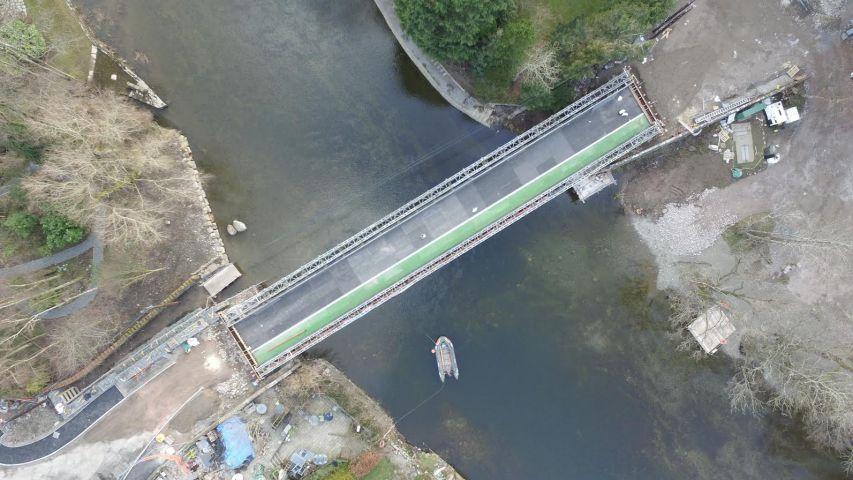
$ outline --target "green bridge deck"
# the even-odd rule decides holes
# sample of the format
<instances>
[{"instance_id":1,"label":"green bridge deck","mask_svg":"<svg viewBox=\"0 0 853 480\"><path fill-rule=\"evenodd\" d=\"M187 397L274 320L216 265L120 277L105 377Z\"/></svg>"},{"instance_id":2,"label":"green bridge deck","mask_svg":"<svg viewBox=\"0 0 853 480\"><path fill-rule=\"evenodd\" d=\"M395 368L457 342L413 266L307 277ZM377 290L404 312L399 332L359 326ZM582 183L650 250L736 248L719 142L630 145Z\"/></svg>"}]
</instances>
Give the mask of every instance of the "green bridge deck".
<instances>
[{"instance_id":1,"label":"green bridge deck","mask_svg":"<svg viewBox=\"0 0 853 480\"><path fill-rule=\"evenodd\" d=\"M584 168L645 131L652 125L627 86L506 159L499 165L483 173L370 242L326 267L307 281L272 299L231 327L257 366L264 366L346 315L481 232L545 192L570 178Z\"/></svg>"}]
</instances>

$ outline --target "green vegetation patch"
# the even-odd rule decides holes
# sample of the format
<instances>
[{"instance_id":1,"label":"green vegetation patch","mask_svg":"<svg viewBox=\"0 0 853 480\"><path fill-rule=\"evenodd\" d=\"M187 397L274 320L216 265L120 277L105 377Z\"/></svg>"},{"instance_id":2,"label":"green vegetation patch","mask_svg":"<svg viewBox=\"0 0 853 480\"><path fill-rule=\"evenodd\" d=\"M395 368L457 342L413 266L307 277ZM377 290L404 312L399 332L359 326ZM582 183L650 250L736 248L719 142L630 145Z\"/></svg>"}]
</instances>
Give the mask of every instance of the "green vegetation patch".
<instances>
[{"instance_id":1,"label":"green vegetation patch","mask_svg":"<svg viewBox=\"0 0 853 480\"><path fill-rule=\"evenodd\" d=\"M395 468L388 458L383 458L364 478L364 480L390 480L397 478Z\"/></svg>"},{"instance_id":2,"label":"green vegetation patch","mask_svg":"<svg viewBox=\"0 0 853 480\"><path fill-rule=\"evenodd\" d=\"M724 232L723 237L733 252L742 253L753 251L767 244L767 238L773 233L775 226L775 221L771 214L761 213L744 218L730 227Z\"/></svg>"},{"instance_id":3,"label":"green vegetation patch","mask_svg":"<svg viewBox=\"0 0 853 480\"><path fill-rule=\"evenodd\" d=\"M315 471L306 478L306 480L357 480L355 476L349 471L349 467L347 463L339 463L335 465L326 465Z\"/></svg>"},{"instance_id":4,"label":"green vegetation patch","mask_svg":"<svg viewBox=\"0 0 853 480\"><path fill-rule=\"evenodd\" d=\"M90 61L91 43L82 28L78 20L64 0L25 0L29 16L33 19L33 23L44 35L47 41L47 61L61 70L79 79L85 79L87 75Z\"/></svg>"},{"instance_id":5,"label":"green vegetation patch","mask_svg":"<svg viewBox=\"0 0 853 480\"><path fill-rule=\"evenodd\" d=\"M556 110L571 102L578 95L577 86L596 75L601 68L612 61L635 58L646 52L650 44L639 39L664 18L674 4L674 0L519 0L515 2L507 0L484 2L477 0L395 0L403 28L421 48L439 60L458 64L469 74L475 95L486 101L521 103L532 109Z\"/></svg>"},{"instance_id":6,"label":"green vegetation patch","mask_svg":"<svg viewBox=\"0 0 853 480\"><path fill-rule=\"evenodd\" d=\"M396 10L403 27L416 43L428 53L441 61L460 62L474 61L486 49L492 39L514 14L513 0L443 0L433 1L411 0L396 0Z\"/></svg>"},{"instance_id":7,"label":"green vegetation patch","mask_svg":"<svg viewBox=\"0 0 853 480\"><path fill-rule=\"evenodd\" d=\"M8 218L3 222L3 226L11 232L21 239L29 239L39 226L39 218L35 215L24 212L15 212L8 216Z\"/></svg>"},{"instance_id":8,"label":"green vegetation patch","mask_svg":"<svg viewBox=\"0 0 853 480\"><path fill-rule=\"evenodd\" d=\"M20 20L14 20L4 25L0 26L0 38L4 42L13 46L31 57L40 58L44 56L47 52L47 43L39 30L34 25L28 24Z\"/></svg>"},{"instance_id":9,"label":"green vegetation patch","mask_svg":"<svg viewBox=\"0 0 853 480\"><path fill-rule=\"evenodd\" d=\"M83 240L85 233L85 229L64 216L54 212L48 211L45 215L41 217L40 222L45 239L45 245L48 251L52 252L61 250L69 246L76 244Z\"/></svg>"},{"instance_id":10,"label":"green vegetation patch","mask_svg":"<svg viewBox=\"0 0 853 480\"><path fill-rule=\"evenodd\" d=\"M36 162L40 162L41 160L44 147L36 141L32 139L32 136L24 126L19 123L11 122L0 125L0 152L4 152L3 156L8 157L11 152L25 161ZM6 176L5 160L4 163L4 179ZM23 166L23 162L19 162L19 167Z\"/></svg>"}]
</instances>

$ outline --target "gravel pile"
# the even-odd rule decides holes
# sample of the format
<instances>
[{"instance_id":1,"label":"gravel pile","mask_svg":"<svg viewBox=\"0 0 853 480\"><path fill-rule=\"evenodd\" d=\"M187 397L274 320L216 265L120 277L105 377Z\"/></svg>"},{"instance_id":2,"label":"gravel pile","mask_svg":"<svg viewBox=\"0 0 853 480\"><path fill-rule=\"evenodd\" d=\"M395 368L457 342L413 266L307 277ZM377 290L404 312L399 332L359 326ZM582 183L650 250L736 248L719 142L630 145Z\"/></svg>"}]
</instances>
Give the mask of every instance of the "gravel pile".
<instances>
[{"instance_id":1,"label":"gravel pile","mask_svg":"<svg viewBox=\"0 0 853 480\"><path fill-rule=\"evenodd\" d=\"M6 424L4 428L5 433L2 436L2 444L8 446L16 446L25 445L44 437L54 430L61 420L58 414L46 404L42 404L31 411Z\"/></svg>"},{"instance_id":2,"label":"gravel pile","mask_svg":"<svg viewBox=\"0 0 853 480\"><path fill-rule=\"evenodd\" d=\"M238 372L232 375L229 379L217 385L214 389L219 394L229 398L236 398L249 392L249 384L244 375Z\"/></svg>"},{"instance_id":3,"label":"gravel pile","mask_svg":"<svg viewBox=\"0 0 853 480\"><path fill-rule=\"evenodd\" d=\"M712 245L728 227L737 221L736 216L731 214L720 214L692 204L677 205L671 203L665 207L661 216L655 221L639 217L634 217L634 227L654 252L659 256L675 257L680 256L697 255Z\"/></svg>"}]
</instances>

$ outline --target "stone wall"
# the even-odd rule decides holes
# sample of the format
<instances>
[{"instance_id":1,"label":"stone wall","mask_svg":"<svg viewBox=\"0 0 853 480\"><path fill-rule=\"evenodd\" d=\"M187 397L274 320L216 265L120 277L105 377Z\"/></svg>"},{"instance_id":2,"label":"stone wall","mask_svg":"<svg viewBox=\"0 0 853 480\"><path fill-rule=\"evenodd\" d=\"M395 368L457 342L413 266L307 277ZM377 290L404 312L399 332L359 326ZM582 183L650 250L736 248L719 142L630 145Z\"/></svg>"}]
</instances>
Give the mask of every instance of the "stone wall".
<instances>
[{"instance_id":1,"label":"stone wall","mask_svg":"<svg viewBox=\"0 0 853 480\"><path fill-rule=\"evenodd\" d=\"M210 207L203 187L200 175L187 139L184 135L180 135L179 139L182 161L191 169L194 180L193 184L199 201L202 206L203 212L206 222L206 233L210 238L215 252L218 257L217 261L211 262L207 272L202 272L203 276L212 272L230 262L226 253L225 248Z\"/></svg>"}]
</instances>

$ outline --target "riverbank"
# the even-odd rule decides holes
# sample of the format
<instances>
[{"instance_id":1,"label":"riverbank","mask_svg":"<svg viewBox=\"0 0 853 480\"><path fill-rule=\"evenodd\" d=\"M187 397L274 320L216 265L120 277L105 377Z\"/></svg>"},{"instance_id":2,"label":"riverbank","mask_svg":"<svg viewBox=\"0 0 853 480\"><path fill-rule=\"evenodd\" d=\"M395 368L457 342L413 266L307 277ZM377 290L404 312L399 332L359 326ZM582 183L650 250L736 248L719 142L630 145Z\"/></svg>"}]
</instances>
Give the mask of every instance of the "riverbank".
<instances>
[{"instance_id":1,"label":"riverbank","mask_svg":"<svg viewBox=\"0 0 853 480\"><path fill-rule=\"evenodd\" d=\"M119 397L101 419L84 413L76 432L67 431L59 438L44 434L47 444L58 443L64 448L56 454L49 445L28 445L19 438L14 439L25 447L12 451L3 446L4 463L23 463L15 467L0 467L3 478L86 479L101 476L143 480L159 474L175 479L195 478L199 475L230 479L235 473L277 475L279 471L292 469L304 457L308 479L319 480L330 478L385 480L400 478L424 480L464 480L458 473L439 456L407 443L383 408L330 363L319 359L302 359L263 381L255 381L226 331L216 326L197 336L199 342L187 354L179 350L164 358L149 372L113 393ZM225 421L242 423L248 430L252 459L238 467L225 464L222 441L210 433ZM50 425L47 410L31 419Z\"/></svg>"},{"instance_id":2,"label":"riverbank","mask_svg":"<svg viewBox=\"0 0 853 480\"><path fill-rule=\"evenodd\" d=\"M639 234L656 256L659 272L656 285L692 305L723 306L737 330L720 349L738 361L738 371L728 386L734 408L748 411L775 408L798 414L815 444L833 450L842 457L853 458L853 424L849 417L853 387L850 346L853 341L850 257L853 246L853 181L847 161L853 154L850 143L842 140L851 112L848 75L852 65L838 34L838 23L826 22L827 14L819 11L808 12L769 1L745 2L701 2L652 53L649 63L638 67L659 110L670 122L686 119L719 97L729 97L786 65L797 64L810 78L793 93L802 100L800 121L766 133L779 150L780 162L737 181L732 178L731 167L706 145L717 143L717 127L636 164L624 173L620 196ZM811 389L801 379L825 378L820 388ZM815 402L806 398L810 395L833 400ZM718 62L729 64L731 68L717 69ZM714 28L710 25L729 25L737 28Z\"/></svg>"},{"instance_id":3,"label":"riverbank","mask_svg":"<svg viewBox=\"0 0 853 480\"><path fill-rule=\"evenodd\" d=\"M4 240L0 289L8 301L0 313L18 329L35 332L24 336L14 334L16 353L31 357L29 361L11 364L15 385L4 385L5 396L24 398L43 393L45 388L71 376L59 385L64 387L110 365L100 365L105 355L129 340L128 327L138 332L143 313L164 310L172 319L192 307L169 296L189 278L201 278L228 262L187 139L175 131L156 126L148 110L85 85L85 73L74 81L49 69L30 71L5 70L6 84L14 92L9 103L29 110L18 128L2 131L3 170L0 176L8 192L0 197L0 208L4 217L22 219L18 224L4 222L1 233ZM81 210L73 207L60 216L55 212L64 197L50 197L55 189L47 186L40 197L34 185L53 185L55 173L69 170L82 173L90 156L82 149L74 167L62 163L66 158L45 147L66 148L64 122L72 122L75 114L90 120L80 134L92 139L120 122L128 128L117 133L123 143L118 149L131 145L147 150L142 163L133 165L132 179L143 176L135 190L143 200L145 213L138 217L140 205L111 203L110 197L125 195L127 182L82 175L73 178L81 187L102 191L97 197L103 208L99 212L115 212L114 217L83 216ZM46 28L47 60L69 65L61 59L82 51L79 42L60 44L78 19L64 2L28 1L35 26ZM75 247L72 236L63 244L51 239L48 221L61 222L67 232L89 229L89 240ZM121 176L122 161L139 161L131 154L128 159L100 165L99 171L115 168ZM44 118L59 102L67 109L61 114ZM120 119L104 123L103 116L106 111ZM111 154L99 157L100 162L112 162ZM18 403L4 417L15 416ZM33 316L28 320L17 316L22 313ZM78 27L77 34L82 35L86 27ZM152 235L160 236L159 241L150 241ZM39 256L45 258L20 265ZM37 117L42 123L26 122ZM171 193L164 198L161 188ZM74 216L80 227L69 221ZM135 341L151 333L143 332Z\"/></svg>"},{"instance_id":4,"label":"riverbank","mask_svg":"<svg viewBox=\"0 0 853 480\"><path fill-rule=\"evenodd\" d=\"M819 455L787 433L793 428L788 418L732 415L722 389L732 365L720 356L698 365L673 347L664 330L665 308L645 301L645 286L654 281L654 263L613 200L605 193L582 205L559 198L365 318L325 341L321 348L332 362L398 418L434 392L438 384L428 336L449 335L461 357L462 377L397 425L411 443L429 445L470 477L506 480L520 478L718 478L721 471L734 478L837 478L837 460ZM160 115L191 137L200 167L216 176L207 188L217 218L248 218L249 233L225 239L230 257L244 267L246 282L275 280L506 141L444 103L401 51L373 3L356 0L258 1L249 10L226 0L147 3L119 0L90 0L84 11L102 13L99 31L128 59L149 58L134 66L173 103ZM61 456L96 463L140 437L140 450L153 436L138 431L153 431L199 387L185 381L207 374L205 342L188 356L197 360L174 381L147 395L126 415L130 426L111 434L119 423L109 422L78 451ZM218 394L200 394L190 403L218 400Z\"/></svg>"},{"instance_id":5,"label":"riverbank","mask_svg":"<svg viewBox=\"0 0 853 480\"><path fill-rule=\"evenodd\" d=\"M512 108L512 114L508 116L499 114L496 105L482 102L471 95L465 89L450 73L441 63L433 59L422 50L403 30L395 9L394 0L373 0L381 13L398 43L418 69L433 87L447 102L479 123L487 127L495 127L500 125L503 121L512 117L516 112Z\"/></svg>"},{"instance_id":6,"label":"riverbank","mask_svg":"<svg viewBox=\"0 0 853 480\"><path fill-rule=\"evenodd\" d=\"M431 478L448 479L461 478L453 469L435 455L407 445L395 429L384 427L393 423L377 404L329 364L317 361L310 365L324 363L322 376L328 377L318 389L334 394L337 400L359 409L358 420L364 424L384 428L385 438L379 438L379 432L371 430L372 440L383 440L381 449L388 460L378 459L377 468L381 468L384 476L374 475L370 478L391 478L400 472L407 478ZM187 138L178 133L174 150L189 173L192 193L186 203L182 205L180 218L169 218L168 223L171 231L196 232L209 248L204 250L212 252L214 256L197 275L203 276L228 260L218 232L215 226L198 171ZM59 419L54 415L44 415L50 409L40 408L37 415L29 415L7 425L7 439L14 444L26 444L31 440L49 435ZM170 248L160 250L157 255L177 255L185 258L189 264L200 250L196 249L196 253L176 249L183 242L169 242ZM152 275L147 278L161 284L170 282L165 276L173 276L176 269L172 268L160 275ZM107 415L101 425L113 425L120 431L128 426ZM129 289L137 294L150 292L152 286ZM36 472L54 472L53 467L47 466L43 467L35 466ZM183 381L186 377L186 369L175 369L185 372L178 377L172 377L172 381ZM11 470L13 475L31 475L23 471ZM230 387L224 386L216 390L228 394ZM162 381L171 377L169 372L157 379ZM66 459L57 458L55 462L62 466ZM374 451L375 445L365 444L367 450ZM243 378L239 383L246 385L251 381ZM135 303L127 300L123 305L131 306ZM62 478L70 478L67 471ZM174 235L169 235L169 240L175 240ZM85 478L85 469L79 473ZM299 388L297 393L302 391L303 383ZM146 396L144 389L139 395ZM182 228L190 224L193 228ZM188 308L187 303L180 308ZM153 252L144 252L147 256ZM354 457L348 460L358 460Z\"/></svg>"},{"instance_id":7,"label":"riverbank","mask_svg":"<svg viewBox=\"0 0 853 480\"><path fill-rule=\"evenodd\" d=\"M189 461L202 455L194 445L223 421L234 417L247 426L251 434L254 457L249 463L237 470L244 472L263 472L274 475L304 465L305 478L312 480L337 479L352 479L389 480L399 478L425 480L465 480L456 470L435 453L424 451L408 443L395 427L395 423L382 407L329 362L321 359L302 359L292 365L286 366L252 394L242 398L237 392L253 390L246 383L242 384L234 377L214 389L230 399L220 402L202 401L189 404L187 409L177 414L160 432L179 444L190 445L177 452ZM159 469L170 478L184 478L179 464L167 461ZM203 462L196 474L204 475L222 468L218 459L209 459ZM154 445L143 455L155 455L164 445ZM202 428L199 418L216 419ZM269 412L258 414L260 405ZM208 408L218 402L218 409Z\"/></svg>"}]
</instances>

